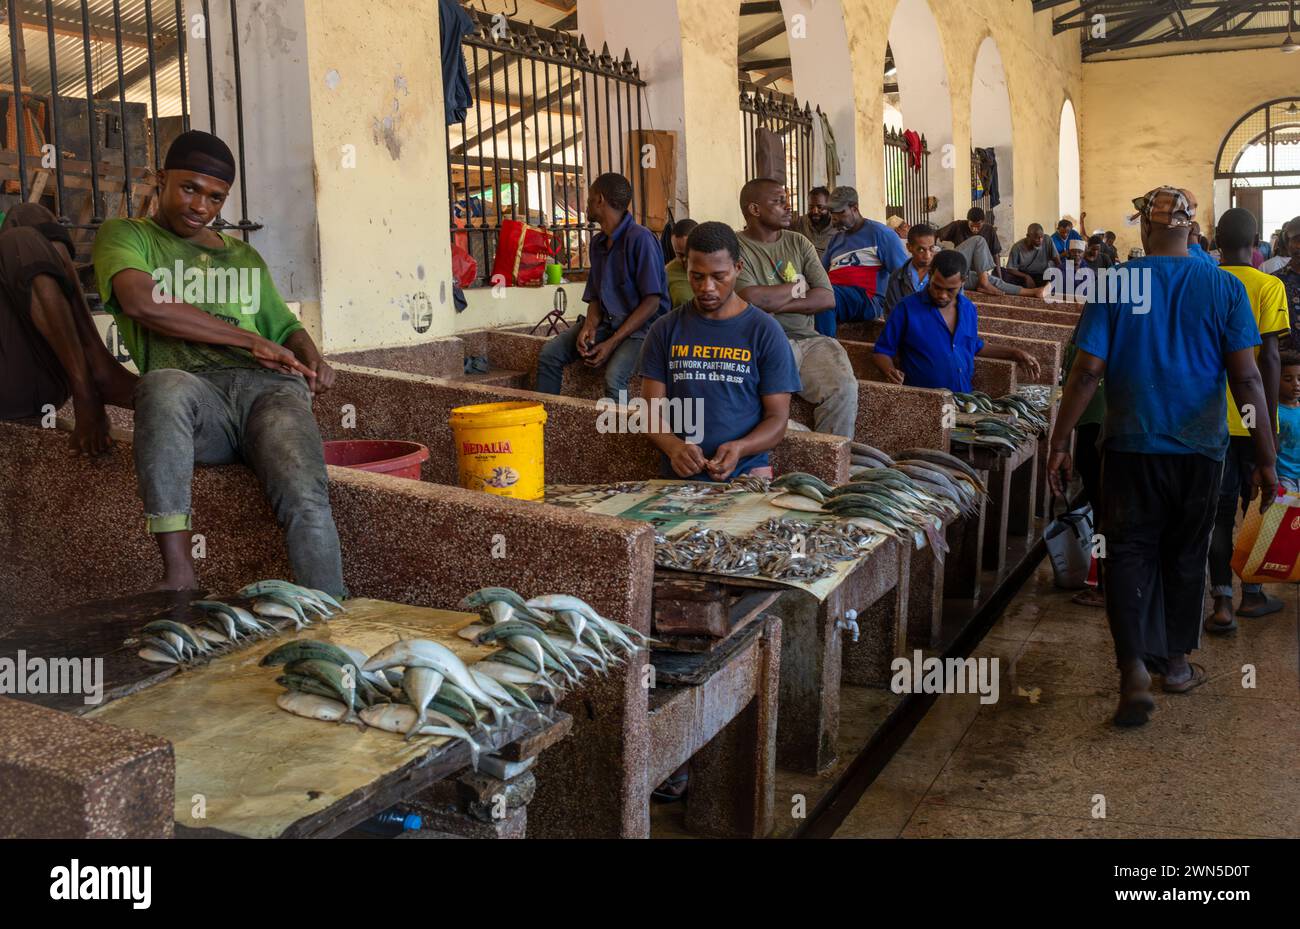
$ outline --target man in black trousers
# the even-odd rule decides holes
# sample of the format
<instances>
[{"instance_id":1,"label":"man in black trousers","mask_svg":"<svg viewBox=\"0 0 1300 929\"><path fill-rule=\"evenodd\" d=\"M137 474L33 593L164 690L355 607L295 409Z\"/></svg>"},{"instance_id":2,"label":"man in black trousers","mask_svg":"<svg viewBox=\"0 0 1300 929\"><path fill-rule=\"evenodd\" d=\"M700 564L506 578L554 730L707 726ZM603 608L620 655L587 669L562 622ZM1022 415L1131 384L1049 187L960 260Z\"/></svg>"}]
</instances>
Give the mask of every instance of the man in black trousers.
<instances>
[{"instance_id":1,"label":"man in black trousers","mask_svg":"<svg viewBox=\"0 0 1300 929\"><path fill-rule=\"evenodd\" d=\"M1087 305L1077 334L1078 357L1070 373L1050 447L1049 476L1054 492L1063 495L1070 473L1069 438L1103 375L1107 383L1099 530L1105 542L1105 598L1120 676L1120 698L1113 722L1121 726L1143 725L1154 709L1151 673L1162 674L1165 693L1185 693L1205 682L1207 672L1187 659L1199 645L1207 554L1228 443L1225 378L1236 404L1262 412L1267 402L1253 350L1262 343L1246 290L1239 280L1188 254L1188 232L1196 213L1196 199L1186 190L1164 186L1136 199L1146 257L1125 263L1123 273L1132 275L1125 299ZM1276 482L1274 442L1266 414L1251 431L1256 462L1248 483L1262 496L1261 507L1273 498Z\"/></svg>"}]
</instances>

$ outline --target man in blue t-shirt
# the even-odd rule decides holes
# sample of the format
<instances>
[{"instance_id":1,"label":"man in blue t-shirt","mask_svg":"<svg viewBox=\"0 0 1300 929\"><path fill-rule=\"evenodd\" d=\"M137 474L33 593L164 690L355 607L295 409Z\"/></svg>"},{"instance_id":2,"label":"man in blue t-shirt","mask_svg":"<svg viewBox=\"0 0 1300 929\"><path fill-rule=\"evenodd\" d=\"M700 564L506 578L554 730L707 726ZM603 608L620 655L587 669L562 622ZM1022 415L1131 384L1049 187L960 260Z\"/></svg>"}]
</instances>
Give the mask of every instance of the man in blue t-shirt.
<instances>
[{"instance_id":1,"label":"man in blue t-shirt","mask_svg":"<svg viewBox=\"0 0 1300 929\"><path fill-rule=\"evenodd\" d=\"M883 315L883 300L889 276L908 262L908 255L899 236L887 225L865 218L859 211L859 195L853 187L841 186L832 191L829 208L836 231L821 257L835 293L835 308L818 314L815 318L816 329L822 335L835 337L839 323L877 319Z\"/></svg>"},{"instance_id":2,"label":"man in blue t-shirt","mask_svg":"<svg viewBox=\"0 0 1300 929\"><path fill-rule=\"evenodd\" d=\"M583 298L589 308L581 325L573 326L551 340L540 351L537 367L537 391L549 394L561 394L564 368L580 359L591 369L605 368L605 397L616 400L623 399L651 322L670 309L670 293L660 240L648 229L636 223L629 210L633 194L631 183L620 174L608 173L597 177L589 191L587 217L600 225L601 232L593 238L589 254L591 266Z\"/></svg>"},{"instance_id":3,"label":"man in blue t-shirt","mask_svg":"<svg viewBox=\"0 0 1300 929\"><path fill-rule=\"evenodd\" d=\"M1188 229L1196 213L1196 199L1186 190L1163 186L1136 200L1146 256L1127 262L1120 270L1129 277L1126 299L1089 304L1083 311L1076 338L1078 348L1051 440L1048 472L1053 491L1063 496L1070 477L1069 438L1104 375L1107 406L1102 436L1103 462L1099 531L1106 545L1104 564L1107 614L1121 677L1116 725L1143 725L1154 708L1150 672L1164 675L1163 690L1183 694L1207 680L1205 670L1189 662L1188 655L1199 646L1207 554L1228 443L1225 380L1237 404L1262 411L1268 408L1253 349L1262 343L1245 287L1238 279L1188 255ZM1262 494L1261 507L1274 496L1276 453L1266 414L1252 432L1257 462L1249 483Z\"/></svg>"},{"instance_id":4,"label":"man in blue t-shirt","mask_svg":"<svg viewBox=\"0 0 1300 929\"><path fill-rule=\"evenodd\" d=\"M1052 244L1059 256L1065 256L1069 250L1070 241L1082 241L1083 237L1074 228L1074 222L1068 217L1064 217L1058 223L1056 231L1051 237ZM1081 215L1081 220L1086 217L1086 213Z\"/></svg>"},{"instance_id":5,"label":"man in blue t-shirt","mask_svg":"<svg viewBox=\"0 0 1300 929\"><path fill-rule=\"evenodd\" d=\"M953 249L939 253L932 261L925 287L902 300L891 312L885 328L874 348L873 361L884 376L893 383L922 388L941 389L966 393L971 391L975 356L1015 361L1032 378L1038 378L1040 370L1037 360L1022 350L988 345L978 336L978 310L962 291L967 268L964 256Z\"/></svg>"},{"instance_id":6,"label":"man in blue t-shirt","mask_svg":"<svg viewBox=\"0 0 1300 929\"><path fill-rule=\"evenodd\" d=\"M687 270L695 298L657 321L648 334L641 359L642 397L652 405L652 441L663 454L665 476L704 481L727 481L744 474L771 476L768 453L783 439L787 427L791 394L802 389L794 355L781 325L772 315L748 303L734 291L741 268L741 248L736 233L725 224L710 221L695 228L687 242ZM666 400L670 415L662 415Z\"/></svg>"}]
</instances>

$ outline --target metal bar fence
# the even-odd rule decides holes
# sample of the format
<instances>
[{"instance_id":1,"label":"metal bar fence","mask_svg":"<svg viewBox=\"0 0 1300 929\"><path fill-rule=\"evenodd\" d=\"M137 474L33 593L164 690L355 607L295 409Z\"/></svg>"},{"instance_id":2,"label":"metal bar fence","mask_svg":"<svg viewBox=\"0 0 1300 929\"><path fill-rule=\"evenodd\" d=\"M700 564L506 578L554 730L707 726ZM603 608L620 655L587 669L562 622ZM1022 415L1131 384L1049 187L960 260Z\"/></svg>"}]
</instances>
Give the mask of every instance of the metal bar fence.
<instances>
[{"instance_id":1,"label":"metal bar fence","mask_svg":"<svg viewBox=\"0 0 1300 929\"><path fill-rule=\"evenodd\" d=\"M758 133L764 131L774 133L780 140L784 149L784 166L777 178L787 186L791 210L797 215L805 213L812 184L813 120L813 109L807 103L801 108L796 100L758 92L742 92L740 96L744 161L747 180L758 177L760 149Z\"/></svg>"},{"instance_id":2,"label":"metal bar fence","mask_svg":"<svg viewBox=\"0 0 1300 929\"><path fill-rule=\"evenodd\" d=\"M910 226L926 222L929 216L928 160L930 153L924 136L920 136L920 152L913 152L904 133L887 126L884 131L884 173L886 185L887 216L901 216Z\"/></svg>"},{"instance_id":3,"label":"metal bar fence","mask_svg":"<svg viewBox=\"0 0 1300 929\"><path fill-rule=\"evenodd\" d=\"M478 29L465 37L462 43L474 102L461 122L448 126L447 135L453 243L466 250L477 263L477 274L471 286L491 286L502 223L513 218L549 232L557 259L570 272L588 271L591 235L585 215L588 185L601 173L618 170L641 192L632 202L633 217L644 223L646 213L645 184L639 158L629 155L633 133L643 125L644 83L627 50L621 60L604 47L598 54L589 49L583 37L499 18L472 9Z\"/></svg>"},{"instance_id":4,"label":"metal bar fence","mask_svg":"<svg viewBox=\"0 0 1300 929\"><path fill-rule=\"evenodd\" d=\"M20 202L41 202L72 230L79 257L86 257L95 230L108 218L141 215L150 208L156 189L154 176L172 140L190 126L188 66L203 67L210 112L216 108L215 83L229 79L234 89L233 124L224 140L237 152L241 192L238 221L218 220L215 227L247 233L262 227L248 219L247 168L237 0L228 0L228 24L214 23L209 16L210 0L204 0L201 62L187 62L187 22L182 1L169 4L162 0L5 0L0 12L7 35L0 42L0 56L7 52L10 60L0 66L10 86L0 89L0 211ZM213 37L228 43L231 61L214 63ZM214 66L223 70L214 79Z\"/></svg>"}]
</instances>

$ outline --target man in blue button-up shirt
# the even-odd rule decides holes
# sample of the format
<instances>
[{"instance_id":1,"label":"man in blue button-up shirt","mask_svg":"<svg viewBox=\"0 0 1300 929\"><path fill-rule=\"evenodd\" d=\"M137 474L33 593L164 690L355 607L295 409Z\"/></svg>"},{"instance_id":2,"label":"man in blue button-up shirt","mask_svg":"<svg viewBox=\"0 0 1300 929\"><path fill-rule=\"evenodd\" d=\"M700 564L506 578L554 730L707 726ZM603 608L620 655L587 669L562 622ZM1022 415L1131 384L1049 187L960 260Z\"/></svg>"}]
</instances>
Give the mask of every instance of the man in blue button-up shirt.
<instances>
[{"instance_id":1,"label":"man in blue button-up shirt","mask_svg":"<svg viewBox=\"0 0 1300 929\"><path fill-rule=\"evenodd\" d=\"M885 377L893 383L922 388L941 388L956 392L970 393L976 356L1014 361L1034 379L1040 374L1039 365L1033 357L1018 349L987 345L978 335L978 314L975 306L962 292L967 266L965 258L960 252L949 250L940 253L933 260L927 286L901 301L891 312L884 331L875 345L873 361Z\"/></svg>"},{"instance_id":2,"label":"man in blue button-up shirt","mask_svg":"<svg viewBox=\"0 0 1300 929\"><path fill-rule=\"evenodd\" d=\"M670 309L669 291L661 244L651 231L636 223L628 210L633 194L632 186L622 175L610 173L597 177L589 192L587 216L601 226L601 232L593 238L590 253L591 268L583 298L589 309L581 325L572 327L544 345L538 359L537 388L540 393L561 394L564 367L580 359L590 368L605 368L605 397L616 400L626 393L628 382L634 371L646 333L653 321Z\"/></svg>"}]
</instances>

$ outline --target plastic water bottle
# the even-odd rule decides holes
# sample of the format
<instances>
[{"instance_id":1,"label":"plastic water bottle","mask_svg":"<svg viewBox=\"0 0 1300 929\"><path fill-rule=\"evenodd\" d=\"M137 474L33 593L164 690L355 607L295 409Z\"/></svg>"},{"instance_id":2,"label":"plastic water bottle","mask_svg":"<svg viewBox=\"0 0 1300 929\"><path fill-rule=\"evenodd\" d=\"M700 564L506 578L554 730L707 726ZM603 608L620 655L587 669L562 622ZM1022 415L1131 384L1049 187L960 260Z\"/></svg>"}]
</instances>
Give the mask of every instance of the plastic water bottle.
<instances>
[{"instance_id":1,"label":"plastic water bottle","mask_svg":"<svg viewBox=\"0 0 1300 929\"><path fill-rule=\"evenodd\" d=\"M371 819L364 822L358 827L363 830L376 835L395 836L406 831L415 831L422 828L422 816L412 813L405 814L395 809L390 809L379 814Z\"/></svg>"}]
</instances>

